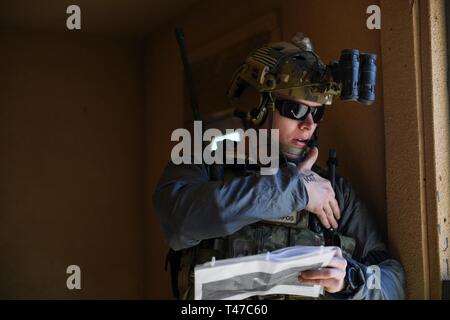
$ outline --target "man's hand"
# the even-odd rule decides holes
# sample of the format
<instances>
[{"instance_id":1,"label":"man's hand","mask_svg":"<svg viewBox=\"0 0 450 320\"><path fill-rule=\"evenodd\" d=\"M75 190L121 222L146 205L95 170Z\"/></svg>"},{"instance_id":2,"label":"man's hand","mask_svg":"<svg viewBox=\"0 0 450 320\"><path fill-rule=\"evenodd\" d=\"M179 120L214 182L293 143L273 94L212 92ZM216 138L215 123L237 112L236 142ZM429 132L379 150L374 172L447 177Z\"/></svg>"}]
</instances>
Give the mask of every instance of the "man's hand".
<instances>
[{"instance_id":1,"label":"man's hand","mask_svg":"<svg viewBox=\"0 0 450 320\"><path fill-rule=\"evenodd\" d=\"M298 278L301 284L314 285L320 285L324 287L325 291L332 293L338 292L344 289L347 262L345 258L343 258L341 249L338 248L337 252L327 267L317 270L302 271Z\"/></svg>"},{"instance_id":2,"label":"man's hand","mask_svg":"<svg viewBox=\"0 0 450 320\"><path fill-rule=\"evenodd\" d=\"M303 162L298 165L299 171L302 175L309 199L306 210L315 214L319 219L325 228L329 229L331 226L336 229L338 225L336 220L340 219L340 210L337 202L335 198L335 194L330 182L311 170L313 165L317 159L318 155L318 149L313 147Z\"/></svg>"}]
</instances>

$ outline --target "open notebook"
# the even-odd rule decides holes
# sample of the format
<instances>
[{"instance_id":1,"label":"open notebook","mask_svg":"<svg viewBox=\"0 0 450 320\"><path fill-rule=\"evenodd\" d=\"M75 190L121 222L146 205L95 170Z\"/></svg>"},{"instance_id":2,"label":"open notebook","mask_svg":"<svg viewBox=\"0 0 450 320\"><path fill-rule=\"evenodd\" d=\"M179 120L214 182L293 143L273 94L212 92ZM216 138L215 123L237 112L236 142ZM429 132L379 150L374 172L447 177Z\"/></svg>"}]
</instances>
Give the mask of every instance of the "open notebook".
<instances>
[{"instance_id":1,"label":"open notebook","mask_svg":"<svg viewBox=\"0 0 450 320\"><path fill-rule=\"evenodd\" d=\"M297 279L301 271L321 268L328 265L336 252L337 247L293 246L274 251L256 255L219 260L215 259L195 267L195 299L244 299L254 295L284 294L317 297L324 291L320 285L301 285Z\"/></svg>"}]
</instances>

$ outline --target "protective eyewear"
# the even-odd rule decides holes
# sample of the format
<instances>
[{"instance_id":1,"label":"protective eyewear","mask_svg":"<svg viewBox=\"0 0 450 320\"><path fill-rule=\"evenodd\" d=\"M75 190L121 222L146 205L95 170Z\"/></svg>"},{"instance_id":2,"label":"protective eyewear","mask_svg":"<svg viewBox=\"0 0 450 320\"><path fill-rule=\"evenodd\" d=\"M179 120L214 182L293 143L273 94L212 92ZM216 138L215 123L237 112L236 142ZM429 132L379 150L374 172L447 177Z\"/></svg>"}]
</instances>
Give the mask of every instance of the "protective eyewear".
<instances>
[{"instance_id":1,"label":"protective eyewear","mask_svg":"<svg viewBox=\"0 0 450 320\"><path fill-rule=\"evenodd\" d=\"M324 106L312 107L306 105L302 103L290 100L282 99L275 99L275 107L283 117L286 117L295 120L304 121L308 116L311 113L314 123L319 123L324 115L325 108Z\"/></svg>"}]
</instances>

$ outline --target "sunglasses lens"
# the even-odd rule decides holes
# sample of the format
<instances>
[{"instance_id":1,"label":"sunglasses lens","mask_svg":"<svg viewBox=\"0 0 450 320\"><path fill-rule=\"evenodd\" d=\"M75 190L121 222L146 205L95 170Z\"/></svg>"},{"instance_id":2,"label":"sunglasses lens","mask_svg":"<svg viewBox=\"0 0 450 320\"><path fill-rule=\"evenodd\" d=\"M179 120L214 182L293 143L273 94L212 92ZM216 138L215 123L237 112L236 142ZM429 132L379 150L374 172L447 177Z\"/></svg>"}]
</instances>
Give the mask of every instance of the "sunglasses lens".
<instances>
[{"instance_id":1,"label":"sunglasses lens","mask_svg":"<svg viewBox=\"0 0 450 320\"><path fill-rule=\"evenodd\" d=\"M311 112L313 119L313 120L315 123L319 123L323 117L325 109L324 105L319 107L317 107L311 108Z\"/></svg>"},{"instance_id":2,"label":"sunglasses lens","mask_svg":"<svg viewBox=\"0 0 450 320\"><path fill-rule=\"evenodd\" d=\"M307 116L309 112L309 108L306 106L302 104L293 101L287 100L277 100L276 102L276 106L282 116L287 117L294 120L299 120L303 121Z\"/></svg>"},{"instance_id":3,"label":"sunglasses lens","mask_svg":"<svg viewBox=\"0 0 450 320\"><path fill-rule=\"evenodd\" d=\"M301 121L305 120L309 112L309 108L306 106L302 104L298 103L294 103L289 109L289 117L296 120L301 120Z\"/></svg>"}]
</instances>

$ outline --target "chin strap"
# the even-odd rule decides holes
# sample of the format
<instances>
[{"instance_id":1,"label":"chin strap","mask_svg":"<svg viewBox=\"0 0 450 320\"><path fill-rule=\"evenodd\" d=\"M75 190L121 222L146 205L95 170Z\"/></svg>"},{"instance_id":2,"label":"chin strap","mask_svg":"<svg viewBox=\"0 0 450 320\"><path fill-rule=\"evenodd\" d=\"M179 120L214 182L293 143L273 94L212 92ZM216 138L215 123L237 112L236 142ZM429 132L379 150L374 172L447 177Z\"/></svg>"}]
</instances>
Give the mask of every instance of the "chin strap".
<instances>
[{"instance_id":1,"label":"chin strap","mask_svg":"<svg viewBox=\"0 0 450 320\"><path fill-rule=\"evenodd\" d=\"M275 102L270 92L267 98L268 99L266 103L269 120L269 133L270 133L273 127L273 116L275 109Z\"/></svg>"},{"instance_id":2,"label":"chin strap","mask_svg":"<svg viewBox=\"0 0 450 320\"><path fill-rule=\"evenodd\" d=\"M302 162L311 149L318 146L317 139L318 141L318 134L319 128L317 127L313 135L313 136L308 142L307 146L302 148L296 147L292 145L284 144L280 143L280 151L284 156L286 159L286 154L289 154L295 157L295 159L292 159L286 160L294 163L297 165Z\"/></svg>"},{"instance_id":3,"label":"chin strap","mask_svg":"<svg viewBox=\"0 0 450 320\"><path fill-rule=\"evenodd\" d=\"M274 100L270 92L269 93L267 97L267 100L266 104L267 110L266 110L269 123L268 134L268 139L267 143L269 144L267 150L271 150L272 137L271 132L272 134L273 122L273 114L275 109L275 105Z\"/></svg>"}]
</instances>

